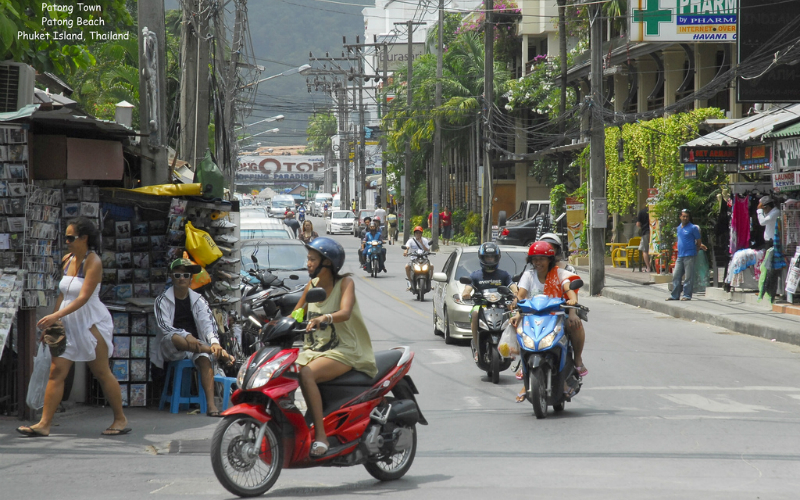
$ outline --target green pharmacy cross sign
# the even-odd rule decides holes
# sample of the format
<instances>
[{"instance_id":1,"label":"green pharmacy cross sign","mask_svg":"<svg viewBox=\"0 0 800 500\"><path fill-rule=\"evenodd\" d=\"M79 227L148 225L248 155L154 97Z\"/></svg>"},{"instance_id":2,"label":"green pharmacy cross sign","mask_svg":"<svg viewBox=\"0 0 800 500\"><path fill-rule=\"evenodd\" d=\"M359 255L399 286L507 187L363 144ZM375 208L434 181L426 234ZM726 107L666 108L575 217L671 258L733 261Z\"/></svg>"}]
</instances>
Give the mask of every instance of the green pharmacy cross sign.
<instances>
[{"instance_id":1,"label":"green pharmacy cross sign","mask_svg":"<svg viewBox=\"0 0 800 500\"><path fill-rule=\"evenodd\" d=\"M659 0L647 0L646 8L643 10L633 9L633 18L634 22L644 22L646 26L646 35L652 36L656 36L660 34L660 22L672 22L672 10L660 8Z\"/></svg>"}]
</instances>

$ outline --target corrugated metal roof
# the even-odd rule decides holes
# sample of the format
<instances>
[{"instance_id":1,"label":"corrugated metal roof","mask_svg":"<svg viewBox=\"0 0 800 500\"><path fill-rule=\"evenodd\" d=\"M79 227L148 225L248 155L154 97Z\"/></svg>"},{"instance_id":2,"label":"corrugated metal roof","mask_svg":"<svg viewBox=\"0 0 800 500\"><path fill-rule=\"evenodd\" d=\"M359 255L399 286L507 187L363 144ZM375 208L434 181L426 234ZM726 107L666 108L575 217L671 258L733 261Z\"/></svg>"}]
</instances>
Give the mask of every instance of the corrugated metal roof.
<instances>
[{"instance_id":1,"label":"corrugated metal roof","mask_svg":"<svg viewBox=\"0 0 800 500\"><path fill-rule=\"evenodd\" d=\"M746 118L740 121L687 143L686 146L710 146L733 145L752 140L759 140L766 134L770 133L773 129L789 122L800 120L800 103L775 109Z\"/></svg>"},{"instance_id":2,"label":"corrugated metal roof","mask_svg":"<svg viewBox=\"0 0 800 500\"><path fill-rule=\"evenodd\" d=\"M795 136L800 136L800 122L796 123L780 129L769 133L764 136L765 139L779 138L783 138Z\"/></svg>"}]
</instances>

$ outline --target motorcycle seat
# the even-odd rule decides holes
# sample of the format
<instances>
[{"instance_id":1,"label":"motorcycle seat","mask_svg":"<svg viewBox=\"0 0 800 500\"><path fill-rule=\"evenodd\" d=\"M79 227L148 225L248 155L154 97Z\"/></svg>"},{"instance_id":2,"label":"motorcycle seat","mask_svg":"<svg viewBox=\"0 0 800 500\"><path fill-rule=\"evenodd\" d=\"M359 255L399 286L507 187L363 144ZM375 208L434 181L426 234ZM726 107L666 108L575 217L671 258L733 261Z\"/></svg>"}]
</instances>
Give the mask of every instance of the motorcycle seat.
<instances>
[{"instance_id":1,"label":"motorcycle seat","mask_svg":"<svg viewBox=\"0 0 800 500\"><path fill-rule=\"evenodd\" d=\"M320 389L326 386L347 386L370 387L374 385L390 371L396 366L402 355L403 351L399 349L388 350L375 352L375 358L378 371L375 377L370 377L362 372L354 370L352 370L339 377L327 382L319 384Z\"/></svg>"}]
</instances>

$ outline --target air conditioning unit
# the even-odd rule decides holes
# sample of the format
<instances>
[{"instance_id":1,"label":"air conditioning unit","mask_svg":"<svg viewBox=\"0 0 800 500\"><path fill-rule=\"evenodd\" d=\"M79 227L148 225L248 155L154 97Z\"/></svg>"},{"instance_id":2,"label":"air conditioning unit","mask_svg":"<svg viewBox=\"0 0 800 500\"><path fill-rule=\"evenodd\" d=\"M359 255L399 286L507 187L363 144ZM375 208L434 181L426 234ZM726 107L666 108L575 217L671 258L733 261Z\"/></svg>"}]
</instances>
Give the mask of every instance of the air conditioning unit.
<instances>
[{"instance_id":1,"label":"air conditioning unit","mask_svg":"<svg viewBox=\"0 0 800 500\"><path fill-rule=\"evenodd\" d=\"M35 70L30 66L26 64L7 61L0 62L0 112L11 112L16 111L29 104L33 103L35 79Z\"/></svg>"}]
</instances>

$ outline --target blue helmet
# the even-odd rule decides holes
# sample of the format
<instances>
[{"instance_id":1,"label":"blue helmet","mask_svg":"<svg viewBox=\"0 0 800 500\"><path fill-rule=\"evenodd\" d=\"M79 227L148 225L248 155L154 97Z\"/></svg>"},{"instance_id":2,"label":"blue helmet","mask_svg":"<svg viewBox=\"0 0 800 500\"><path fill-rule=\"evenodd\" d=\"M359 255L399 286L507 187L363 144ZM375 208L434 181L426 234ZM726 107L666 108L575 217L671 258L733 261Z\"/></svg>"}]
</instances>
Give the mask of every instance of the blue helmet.
<instances>
[{"instance_id":1,"label":"blue helmet","mask_svg":"<svg viewBox=\"0 0 800 500\"><path fill-rule=\"evenodd\" d=\"M321 254L325 258L329 259L332 264L331 269L333 274L337 274L342 268L345 261L345 250L338 242L330 238L324 237L317 237L305 245L308 249L313 250ZM321 267L314 272L314 276L311 276L312 279L316 277L321 269Z\"/></svg>"},{"instance_id":2,"label":"blue helmet","mask_svg":"<svg viewBox=\"0 0 800 500\"><path fill-rule=\"evenodd\" d=\"M478 251L478 257L480 262L481 268L485 271L493 272L498 266L501 256L501 251L497 244L490 242L486 242L481 245Z\"/></svg>"}]
</instances>

